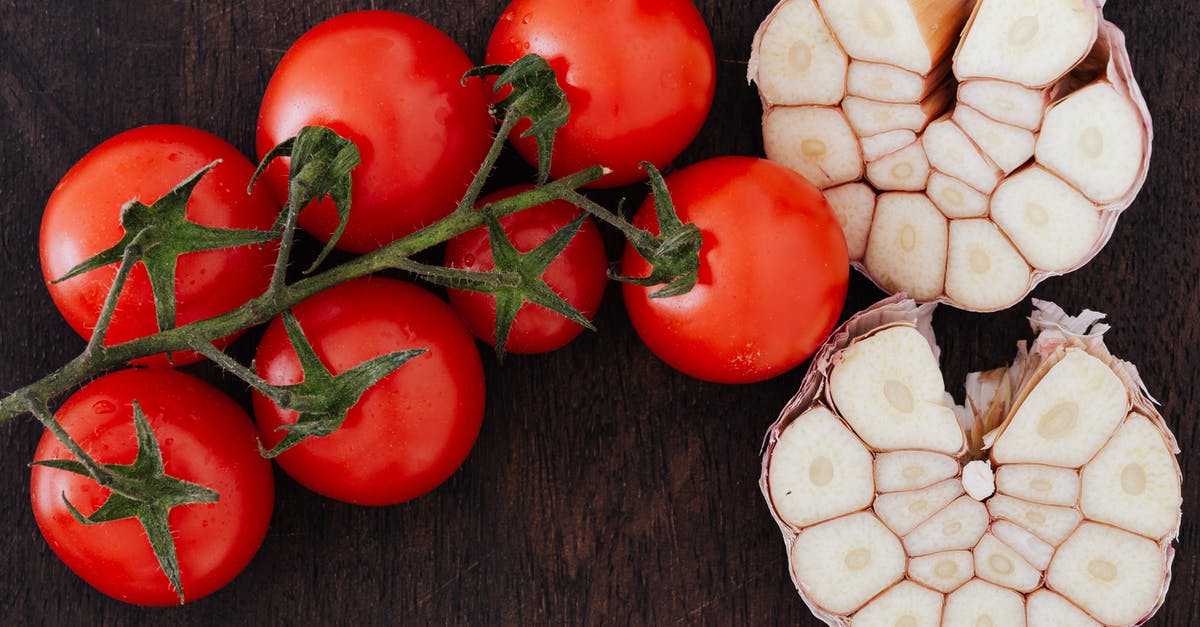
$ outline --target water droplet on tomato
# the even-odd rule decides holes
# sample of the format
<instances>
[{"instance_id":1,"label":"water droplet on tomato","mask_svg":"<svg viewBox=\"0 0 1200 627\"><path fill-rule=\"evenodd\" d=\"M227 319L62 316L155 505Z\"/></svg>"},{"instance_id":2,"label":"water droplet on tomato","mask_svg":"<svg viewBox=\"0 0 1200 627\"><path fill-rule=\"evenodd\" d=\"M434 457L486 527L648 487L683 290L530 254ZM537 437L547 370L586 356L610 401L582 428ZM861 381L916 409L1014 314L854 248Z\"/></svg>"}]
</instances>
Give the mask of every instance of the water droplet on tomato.
<instances>
[{"instance_id":1,"label":"water droplet on tomato","mask_svg":"<svg viewBox=\"0 0 1200 627\"><path fill-rule=\"evenodd\" d=\"M95 401L92 407L93 412L97 414L105 414L112 413L116 408L112 402L105 400Z\"/></svg>"},{"instance_id":2,"label":"water droplet on tomato","mask_svg":"<svg viewBox=\"0 0 1200 627\"><path fill-rule=\"evenodd\" d=\"M476 259L474 255L469 253L463 256L463 263L464 267L470 268L475 265Z\"/></svg>"},{"instance_id":3,"label":"water droplet on tomato","mask_svg":"<svg viewBox=\"0 0 1200 627\"><path fill-rule=\"evenodd\" d=\"M526 42L523 44L523 48L527 50L530 49L531 45L530 42Z\"/></svg>"},{"instance_id":4,"label":"water droplet on tomato","mask_svg":"<svg viewBox=\"0 0 1200 627\"><path fill-rule=\"evenodd\" d=\"M522 23L524 24L528 24L531 22L532 18L532 13L526 13L522 18Z\"/></svg>"}]
</instances>

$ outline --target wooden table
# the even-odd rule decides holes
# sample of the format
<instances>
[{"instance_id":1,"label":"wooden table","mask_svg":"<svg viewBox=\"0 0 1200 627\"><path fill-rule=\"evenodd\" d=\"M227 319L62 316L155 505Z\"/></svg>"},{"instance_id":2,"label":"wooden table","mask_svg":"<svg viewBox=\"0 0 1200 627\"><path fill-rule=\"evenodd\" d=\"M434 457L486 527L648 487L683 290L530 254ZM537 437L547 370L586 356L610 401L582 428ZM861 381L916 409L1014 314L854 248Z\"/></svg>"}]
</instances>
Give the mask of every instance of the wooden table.
<instances>
[{"instance_id":1,"label":"wooden table","mask_svg":"<svg viewBox=\"0 0 1200 627\"><path fill-rule=\"evenodd\" d=\"M803 377L802 368L761 384L738 387L700 383L673 371L651 355L634 334L614 287L596 319L600 330L551 355L510 359L502 366L485 353L489 405L479 442L459 473L434 493L408 504L384 508L352 507L311 494L280 473L273 525L258 555L243 574L217 594L177 609L141 609L108 599L71 573L44 543L29 512L27 464L42 429L26 417L0 428L2 496L0 503L0 624L315 624L816 624L789 582L782 542L757 489L762 434ZM203 1L149 2L0 0L0 303L0 389L11 390L64 363L84 346L59 316L41 283L36 242L42 206L59 178L85 152L109 136L138 125L160 122L188 124L215 132L250 155L259 100L276 63L297 36L326 17L374 3L313 0L304 3ZM1111 350L1138 365L1184 449L1185 508L1173 587L1154 625L1200 625L1195 581L1200 577L1197 465L1200 343L1200 235L1197 143L1200 118L1200 4L1178 0L1151 3L1113 0L1106 14L1127 32L1133 61L1156 123L1155 157L1147 185L1105 249L1083 270L1044 283L1033 294L1075 311L1087 307L1109 313ZM699 1L713 35L718 63L718 96L706 127L678 164L724 154L761 155L758 96L744 81L751 36L772 0ZM949 383L959 396L964 373L1005 363L1027 331L1028 300L1007 312L984 316L943 309L936 316ZM489 31L504 6L498 0L385 2L436 24L481 62ZM882 295L855 275L846 311L861 309ZM210 366L188 368L247 401L245 387ZM510 156L500 175L511 181L527 172ZM240 341L235 352L250 355L256 335ZM645 196L643 186L623 191L634 202Z\"/></svg>"}]
</instances>

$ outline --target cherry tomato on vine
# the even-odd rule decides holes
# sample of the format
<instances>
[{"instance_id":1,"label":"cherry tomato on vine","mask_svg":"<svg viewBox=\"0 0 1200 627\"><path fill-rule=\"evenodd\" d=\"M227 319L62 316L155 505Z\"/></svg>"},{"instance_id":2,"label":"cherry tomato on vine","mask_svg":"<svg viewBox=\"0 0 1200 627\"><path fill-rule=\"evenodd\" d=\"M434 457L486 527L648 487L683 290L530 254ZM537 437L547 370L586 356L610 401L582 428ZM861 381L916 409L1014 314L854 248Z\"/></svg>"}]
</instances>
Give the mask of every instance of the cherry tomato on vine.
<instances>
[{"instance_id":1,"label":"cherry tomato on vine","mask_svg":"<svg viewBox=\"0 0 1200 627\"><path fill-rule=\"evenodd\" d=\"M49 198L41 223L40 248L42 270L53 300L72 328L86 339L90 337L119 265L108 265L58 283L52 283L80 263L118 243L125 233L120 221L121 208L132 199L151 204L195 172L215 160L221 160L196 186L186 206L187 219L206 226L243 229L270 230L279 213L269 194L257 187L252 194L245 193L255 166L226 141L198 129L172 125L152 125L125 131L94 148L66 173ZM265 292L278 246L273 243L183 254L179 257L175 277L177 306L176 326L222 314ZM158 332L153 292L144 265L135 265L122 291L105 342L112 345ZM173 364L190 363L201 359L197 353L173 353ZM138 362L166 365L165 356L154 356ZM236 334L216 343L224 347Z\"/></svg>"},{"instance_id":2,"label":"cherry tomato on vine","mask_svg":"<svg viewBox=\"0 0 1200 627\"><path fill-rule=\"evenodd\" d=\"M56 414L60 423L85 451L102 464L132 464L138 452L131 404L137 399L160 445L166 475L202 485L219 493L219 502L182 505L170 509L168 520L176 546L183 590L189 602L212 593L233 579L248 563L264 539L273 507L274 486L271 465L259 455L254 424L238 404L216 388L192 376L164 368L122 370L97 378L70 397ZM180 601L158 563L141 524L133 517L86 526L78 522L66 507L64 497L85 516L93 514L110 494L92 479L60 469L34 465L31 474L31 493L35 520L52 549L78 575L105 594L127 602L144 605L174 605ZM34 460L75 459L53 435L46 431L37 447Z\"/></svg>"},{"instance_id":3,"label":"cherry tomato on vine","mask_svg":"<svg viewBox=\"0 0 1200 627\"><path fill-rule=\"evenodd\" d=\"M423 348L429 349L367 389L339 429L326 436L308 438L276 457L278 463L292 478L313 491L343 501L365 505L395 504L420 496L442 483L462 464L473 445L481 425L485 394L483 369L473 339L448 305L426 290L399 280L373 277L347 282L323 291L293 308L293 313L320 360L335 375L381 355L400 350ZM289 385L305 380L301 365L280 318L273 320L258 346L255 363L259 376L274 385ZM256 393L253 406L264 446L270 449L285 435L277 427L297 421L295 412L281 410L274 402Z\"/></svg>"},{"instance_id":4,"label":"cherry tomato on vine","mask_svg":"<svg viewBox=\"0 0 1200 627\"><path fill-rule=\"evenodd\" d=\"M603 240L593 222L588 218L568 245L546 269L542 276L548 286L590 320L600 305L607 282L607 261ZM582 326L546 308L527 302L519 310L511 328L506 347L507 352L526 354L549 352L565 346L583 330ZM516 249L524 254L540 245L579 216L580 210L565 201L551 201L502 218L501 225ZM491 295L472 291L449 289L448 294L451 306L458 312L473 335L491 345L495 345L496 299ZM495 268L487 229L481 227L453 238L446 244L445 266L486 272ZM517 186L500 191L481 200L482 205L528 190L531 186Z\"/></svg>"},{"instance_id":5,"label":"cherry tomato on vine","mask_svg":"<svg viewBox=\"0 0 1200 627\"><path fill-rule=\"evenodd\" d=\"M836 219L820 192L797 173L769 161L745 157L714 158L677 171L665 179L681 221L695 223L702 231L698 284L687 294L666 298L649 298L654 289L624 283L623 292L626 308L640 337L655 354L673 367L696 378L723 383L747 383L771 378L800 364L820 346L834 326L843 306L848 282L848 257L844 237ZM647 276L650 270L646 261L628 245L621 266L627 276ZM633 224L658 233L653 198L648 198L636 215Z\"/></svg>"},{"instance_id":6,"label":"cherry tomato on vine","mask_svg":"<svg viewBox=\"0 0 1200 627\"><path fill-rule=\"evenodd\" d=\"M571 106L570 119L555 138L551 175L556 178L600 163L614 171L592 186L613 187L641 180L647 175L637 164L646 160L663 170L697 135L710 109L715 89L715 64L712 41L703 19L690 0L514 0L504 11L489 40L486 58L488 64L509 64L532 52L546 58L555 72ZM519 137L530 125L522 120L509 139L528 163L537 164L534 138Z\"/></svg>"},{"instance_id":7,"label":"cherry tomato on vine","mask_svg":"<svg viewBox=\"0 0 1200 627\"><path fill-rule=\"evenodd\" d=\"M352 171L352 212L337 247L357 253L368 252L450 214L467 188L491 144L494 123L488 111L489 93L482 80L459 81L473 65L463 50L439 29L415 17L389 11L363 11L337 16L315 26L294 43L277 66L263 97L257 131L257 150L260 157L307 125L323 125L352 140L359 149L363 163ZM339 222L333 202L327 198L300 213L299 226L327 242ZM287 159L274 161L265 174L278 200L287 200Z\"/></svg>"}]
</instances>

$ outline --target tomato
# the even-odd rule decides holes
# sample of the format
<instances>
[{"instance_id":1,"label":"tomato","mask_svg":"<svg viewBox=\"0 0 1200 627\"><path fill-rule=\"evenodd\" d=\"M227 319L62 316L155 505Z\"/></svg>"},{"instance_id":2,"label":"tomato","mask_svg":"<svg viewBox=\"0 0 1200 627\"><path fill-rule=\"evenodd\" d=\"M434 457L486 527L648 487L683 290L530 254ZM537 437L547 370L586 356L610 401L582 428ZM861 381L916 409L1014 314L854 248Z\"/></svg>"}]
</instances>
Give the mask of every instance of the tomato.
<instances>
[{"instance_id":1,"label":"tomato","mask_svg":"<svg viewBox=\"0 0 1200 627\"><path fill-rule=\"evenodd\" d=\"M138 453L131 403L137 399L161 447L166 475L203 485L219 493L219 502L172 507L168 519L177 550L183 590L189 602L212 593L233 579L248 563L264 539L273 507L274 486L271 465L258 454L255 428L248 415L228 396L200 379L166 368L120 370L96 379L71 396L56 414L61 425L98 463L131 464ZM35 520L49 544L70 569L105 594L127 602L145 605L174 605L180 601L160 567L139 521L132 518L86 526L75 520L63 502L64 495L83 515L90 515L102 505L110 492L92 479L63 470L34 465L31 475L31 493ZM35 460L75 458L47 431L36 448Z\"/></svg>"},{"instance_id":2,"label":"tomato","mask_svg":"<svg viewBox=\"0 0 1200 627\"><path fill-rule=\"evenodd\" d=\"M490 146L495 125L488 111L489 93L483 81L473 79L464 86L459 81L473 65L463 50L442 32L418 18L389 11L364 11L337 16L314 27L293 44L276 68L264 95L258 123L257 148L260 157L307 125L324 125L355 142L363 162L352 173L352 209L349 223L337 247L357 253L367 252L432 223L450 213L464 194ZM299 225L315 236L327 242L339 222L333 203L326 198L301 213ZM277 160L265 174L279 202L287 200L286 160Z\"/></svg>"},{"instance_id":3,"label":"tomato","mask_svg":"<svg viewBox=\"0 0 1200 627\"><path fill-rule=\"evenodd\" d=\"M317 294L292 309L298 322L322 363L335 375L373 358L397 350L429 348L368 389L350 411L340 429L327 436L307 439L275 458L289 475L311 490L339 500L366 505L394 504L420 496L442 483L461 465L472 447L481 426L485 394L482 365L473 340L449 306L428 291L406 282L376 277L347 282ZM273 385L300 383L305 378L281 319L272 321L258 346L255 363L259 375ZM271 448L283 438L279 425L295 422L296 412L284 411L265 397L255 395L254 409L264 446Z\"/></svg>"},{"instance_id":4,"label":"tomato","mask_svg":"<svg viewBox=\"0 0 1200 627\"><path fill-rule=\"evenodd\" d=\"M623 294L632 323L647 346L669 365L693 377L721 383L747 383L771 378L800 364L822 344L840 315L848 285L848 258L844 236L833 213L819 191L797 173L769 161L745 157L713 158L673 173L665 179L682 222L693 222L702 232L698 285L685 295L655 299L647 296L656 289L624 283ZM628 276L648 276L650 267L632 247L627 246L621 269ZM633 224L658 233L653 198L648 198L636 215Z\"/></svg>"},{"instance_id":5,"label":"tomato","mask_svg":"<svg viewBox=\"0 0 1200 627\"><path fill-rule=\"evenodd\" d=\"M157 125L132 129L109 139L92 150L66 173L48 200L41 224L40 240L41 266L53 301L69 323L82 337L89 339L117 271L118 263L97 269L58 283L50 283L82 262L118 243L125 233L119 219L123 205L134 198L150 205L209 162L221 160L196 186L187 205L187 219L206 226L245 229L270 230L278 215L278 208L266 191L245 192L255 167L230 144L206 132L185 126ZM177 326L222 314L265 292L278 246L274 243L184 254L180 256L176 270ZM144 266L138 263L127 279L105 340L110 345L156 333L158 329L153 293ZM200 360L198 353L174 353L172 363L181 364ZM164 356L153 356L138 363L167 364ZM236 333L217 344L221 347L236 337Z\"/></svg>"},{"instance_id":6,"label":"tomato","mask_svg":"<svg viewBox=\"0 0 1200 627\"><path fill-rule=\"evenodd\" d=\"M623 185L646 178L638 163L648 160L662 170L691 142L701 128L711 106L715 85L715 64L712 41L704 21L690 0L514 0L504 11L489 40L486 58L488 64L509 64L527 54L536 53L549 60L572 108L569 120L555 138L551 176L559 177L600 163L614 171L593 186L606 187ZM509 135L512 143L529 164L537 164L534 138L519 137L530 126L525 120Z\"/></svg>"},{"instance_id":7,"label":"tomato","mask_svg":"<svg viewBox=\"0 0 1200 627\"><path fill-rule=\"evenodd\" d=\"M569 244L546 269L542 276L548 286L590 320L600 305L607 282L607 261L603 240L591 219L586 219ZM506 347L507 352L528 354L548 352L565 346L583 330L582 326L542 306L527 302L520 308L511 328ZM579 216L580 210L565 201L551 201L500 219L501 225L516 249L524 254L540 245ZM462 318L473 335L491 345L495 346L496 299L492 295L472 291L449 289L448 294L451 305ZM487 228L479 228L450 239L445 249L445 266L478 271L495 269ZM531 186L516 186L493 194L480 201L482 205L528 190Z\"/></svg>"}]
</instances>

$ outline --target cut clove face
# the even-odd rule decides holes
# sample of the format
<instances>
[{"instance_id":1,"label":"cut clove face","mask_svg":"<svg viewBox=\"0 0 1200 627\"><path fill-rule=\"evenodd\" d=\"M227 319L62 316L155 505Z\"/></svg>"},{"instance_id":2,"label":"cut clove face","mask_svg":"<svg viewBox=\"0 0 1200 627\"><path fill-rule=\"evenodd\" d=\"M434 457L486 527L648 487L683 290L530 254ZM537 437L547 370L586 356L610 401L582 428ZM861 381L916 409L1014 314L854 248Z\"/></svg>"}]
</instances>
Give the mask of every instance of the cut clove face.
<instances>
[{"instance_id":1,"label":"cut clove face","mask_svg":"<svg viewBox=\"0 0 1200 627\"><path fill-rule=\"evenodd\" d=\"M760 26L751 55L748 78L757 83L764 108L764 146L767 157L793 168L825 191L860 183L882 200L867 219L866 193L838 199L857 218L844 223L854 266L887 292L905 292L922 302L938 301L972 311L995 311L1018 303L1043 279L1075 270L1096 255L1109 240L1119 214L1132 204L1147 175L1152 135L1150 115L1133 76L1121 31L1102 18L1102 2L1085 0L782 0ZM894 236L896 217L883 200L891 191L924 194L944 219L939 222L921 207L900 229L924 227L917 251L883 244ZM972 273L960 254L967 250L988 250L991 273ZM996 228L956 225L962 220L990 221Z\"/></svg>"},{"instance_id":2,"label":"cut clove face","mask_svg":"<svg viewBox=\"0 0 1200 627\"><path fill-rule=\"evenodd\" d=\"M1023 342L1012 365L967 378L968 405L958 407L946 392L930 324L933 306L894 296L849 319L816 355L801 387L767 434L760 487L784 536L796 589L817 617L831 625L1137 625L1153 615L1165 597L1181 513L1181 477L1175 441L1132 366L1112 356L1104 345L1102 315L1089 311L1072 318L1052 304L1038 301L1030 320L1038 336L1028 347ZM980 223L995 231L991 222L962 220L950 225Z\"/></svg>"}]
</instances>

